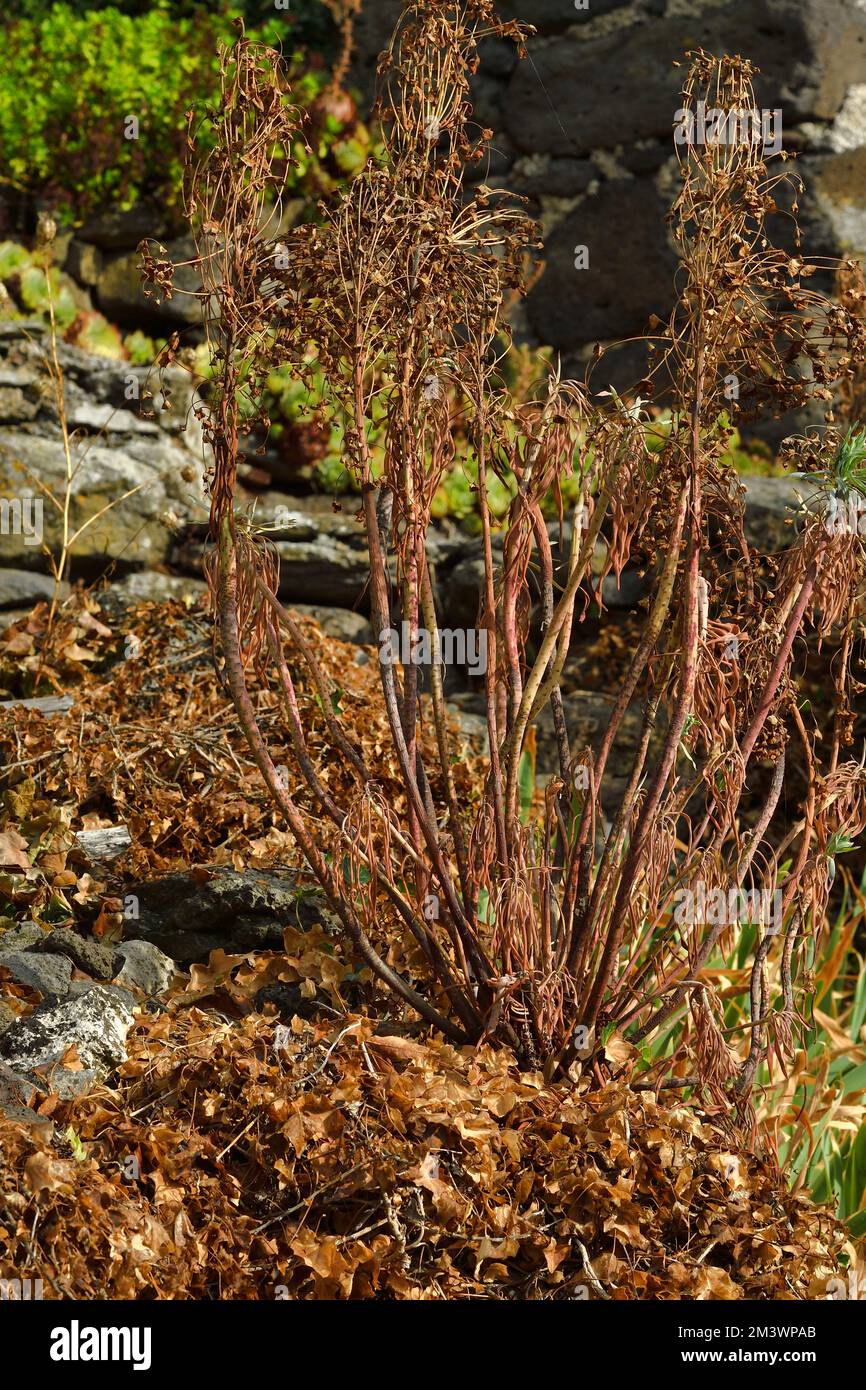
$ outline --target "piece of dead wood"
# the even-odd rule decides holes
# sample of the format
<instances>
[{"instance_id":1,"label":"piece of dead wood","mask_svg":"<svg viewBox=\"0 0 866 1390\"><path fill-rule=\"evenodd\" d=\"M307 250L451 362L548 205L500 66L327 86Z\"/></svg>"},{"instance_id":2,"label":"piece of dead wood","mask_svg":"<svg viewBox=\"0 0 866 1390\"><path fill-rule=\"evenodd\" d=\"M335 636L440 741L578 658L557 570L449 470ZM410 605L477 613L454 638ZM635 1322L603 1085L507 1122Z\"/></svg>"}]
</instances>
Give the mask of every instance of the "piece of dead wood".
<instances>
[{"instance_id":1,"label":"piece of dead wood","mask_svg":"<svg viewBox=\"0 0 866 1390\"><path fill-rule=\"evenodd\" d=\"M72 708L74 703L73 697L69 695L62 695L0 701L0 708L11 708L36 709L46 715L66 712Z\"/></svg>"},{"instance_id":2,"label":"piece of dead wood","mask_svg":"<svg viewBox=\"0 0 866 1390\"><path fill-rule=\"evenodd\" d=\"M76 845L91 861L98 862L107 861L117 857L130 847L132 840L126 824L110 827L75 832Z\"/></svg>"}]
</instances>

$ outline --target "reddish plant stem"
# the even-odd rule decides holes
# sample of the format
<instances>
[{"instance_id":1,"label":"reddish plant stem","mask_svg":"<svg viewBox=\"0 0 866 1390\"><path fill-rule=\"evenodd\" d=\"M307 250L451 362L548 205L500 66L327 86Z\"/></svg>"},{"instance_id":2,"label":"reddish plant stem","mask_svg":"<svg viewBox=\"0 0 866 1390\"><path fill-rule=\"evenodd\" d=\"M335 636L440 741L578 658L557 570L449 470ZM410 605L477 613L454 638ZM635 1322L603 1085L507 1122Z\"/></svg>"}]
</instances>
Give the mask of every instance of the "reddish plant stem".
<instances>
[{"instance_id":1,"label":"reddish plant stem","mask_svg":"<svg viewBox=\"0 0 866 1390\"><path fill-rule=\"evenodd\" d=\"M776 699L779 685L795 639L800 627L817 580L822 546L806 569L798 598L790 614L781 643L752 720L740 744L741 757L745 766L748 762L757 740Z\"/></svg>"},{"instance_id":2,"label":"reddish plant stem","mask_svg":"<svg viewBox=\"0 0 866 1390\"><path fill-rule=\"evenodd\" d=\"M481 1031L481 1018L459 986L438 943L427 929L421 927L410 906L379 865L377 872L379 880L403 920L430 960L431 967L440 979L458 1016L471 1033ZM275 630L271 624L268 631L269 645L276 667L289 718L290 735L302 774L325 812L343 833L344 816L322 784L309 755L300 718L293 682ZM452 937L452 943L460 956L467 985L470 979L458 937Z\"/></svg>"},{"instance_id":3,"label":"reddish plant stem","mask_svg":"<svg viewBox=\"0 0 866 1390\"><path fill-rule=\"evenodd\" d=\"M418 1012L426 1020L460 1045L472 1039L433 1006L378 954L348 906L335 889L331 874L308 830L297 807L285 791L263 740L247 686L241 657L237 618L237 566L231 517L224 511L220 522L217 602L218 620L228 686L252 755L274 800L285 816L292 833L322 887L329 905L343 925L361 956L377 976Z\"/></svg>"},{"instance_id":4,"label":"reddish plant stem","mask_svg":"<svg viewBox=\"0 0 866 1390\"><path fill-rule=\"evenodd\" d=\"M421 599L424 622L430 633L432 642L431 687L433 714L441 774L444 782L449 812L449 825L453 838L464 902L470 919L475 920L475 899L469 877L465 841L452 768L451 753L443 686L441 645L435 603L428 562L425 554L422 575Z\"/></svg>"},{"instance_id":5,"label":"reddish plant stem","mask_svg":"<svg viewBox=\"0 0 866 1390\"><path fill-rule=\"evenodd\" d=\"M757 823L751 835L748 849L739 864L735 881L738 888L742 885L756 853L766 833L780 797L784 780L785 757L784 750L775 764L770 788ZM678 986L675 977L666 981L655 997L661 997L673 988L673 993L663 1006L635 1032L631 1040L638 1043L665 1023L677 1011L685 997L688 986ZM717 943L727 928L725 922L714 925L702 943L694 959L688 966L688 973L691 978L698 979ZM635 1009L622 1022L623 1026L639 1009ZM644 1000L638 1008L642 1008L653 1000ZM640 977L635 983L635 989L640 985Z\"/></svg>"},{"instance_id":6,"label":"reddish plant stem","mask_svg":"<svg viewBox=\"0 0 866 1390\"><path fill-rule=\"evenodd\" d=\"M391 733L410 803L413 807L448 909L481 982L485 982L493 972L480 946L474 928L469 922L458 899L450 873L444 861L435 827L430 825L404 736L400 713L393 667L388 660L380 660L380 674ZM387 598L376 514L374 489L369 485L362 490L370 559L371 603L375 627L381 633L387 629Z\"/></svg>"},{"instance_id":7,"label":"reddish plant stem","mask_svg":"<svg viewBox=\"0 0 866 1390\"><path fill-rule=\"evenodd\" d=\"M486 483L486 454L483 417L479 423L477 450L479 475L478 491L481 516L484 563L484 587L480 624L487 634L487 668L485 674L485 686L490 768L486 793L492 799L499 866L505 871L509 862L508 843L506 832L500 756L500 736L497 706L497 682L496 678L498 657L494 573L489 507Z\"/></svg>"},{"instance_id":8,"label":"reddish plant stem","mask_svg":"<svg viewBox=\"0 0 866 1390\"><path fill-rule=\"evenodd\" d=\"M299 626L265 583L256 575L256 587L287 629L293 641L301 652L315 685L322 713L329 733L335 744L343 753L363 781L370 782L371 775L361 757L349 742L342 727L334 714L331 701L332 691Z\"/></svg>"},{"instance_id":9,"label":"reddish plant stem","mask_svg":"<svg viewBox=\"0 0 866 1390\"><path fill-rule=\"evenodd\" d=\"M658 766L642 807L625 861L611 915L603 954L585 1005L581 1009L582 1020L589 1028L594 1025L613 970L631 903L631 896L642 859L650 827L675 764L680 741L692 706L697 667L698 633L697 595L700 564L700 483L696 471L692 475L691 533L687 566L683 621L683 644L684 654L679 693Z\"/></svg>"}]
</instances>

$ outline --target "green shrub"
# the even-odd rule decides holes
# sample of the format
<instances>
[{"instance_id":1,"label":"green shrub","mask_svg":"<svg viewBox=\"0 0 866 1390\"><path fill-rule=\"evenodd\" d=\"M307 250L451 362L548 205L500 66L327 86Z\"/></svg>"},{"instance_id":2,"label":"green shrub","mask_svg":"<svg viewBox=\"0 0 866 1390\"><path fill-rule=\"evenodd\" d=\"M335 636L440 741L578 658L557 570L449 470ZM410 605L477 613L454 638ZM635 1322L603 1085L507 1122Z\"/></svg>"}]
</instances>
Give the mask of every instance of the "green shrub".
<instances>
[{"instance_id":1,"label":"green shrub","mask_svg":"<svg viewBox=\"0 0 866 1390\"><path fill-rule=\"evenodd\" d=\"M261 24L263 13L273 6L266 0L238 0L231 4L226 0L160 0L66 0L67 7L78 15L114 9L127 16L140 17L156 10L170 10L177 17L200 19L205 16L228 11L240 13L251 30ZM335 23L323 0L291 0L290 9L281 15L289 30L292 44L309 46L318 51L324 51L336 43ZM41 19L50 5L50 0L5 0L4 15L6 20L27 19Z\"/></svg>"},{"instance_id":2,"label":"green shrub","mask_svg":"<svg viewBox=\"0 0 866 1390\"><path fill-rule=\"evenodd\" d=\"M8 22L3 29L4 60L0 72L0 177L7 187L50 204L58 211L78 219L106 203L129 208L144 194L156 198L170 213L179 208L187 109L211 103L218 91L218 43L236 37L232 19L237 9L196 10L193 17L160 6L133 16L113 7L80 13L78 6L63 3ZM365 161L370 139L362 125L344 126L333 114L324 114L315 129L311 156L298 146L299 167L290 172L289 187L304 196L317 196ZM316 99L328 79L322 62L305 62L297 77L293 98L306 107ZM273 40L287 37L286 22L268 18L260 32ZM128 117L138 118L138 138L132 138ZM320 167L333 147L332 172Z\"/></svg>"}]
</instances>

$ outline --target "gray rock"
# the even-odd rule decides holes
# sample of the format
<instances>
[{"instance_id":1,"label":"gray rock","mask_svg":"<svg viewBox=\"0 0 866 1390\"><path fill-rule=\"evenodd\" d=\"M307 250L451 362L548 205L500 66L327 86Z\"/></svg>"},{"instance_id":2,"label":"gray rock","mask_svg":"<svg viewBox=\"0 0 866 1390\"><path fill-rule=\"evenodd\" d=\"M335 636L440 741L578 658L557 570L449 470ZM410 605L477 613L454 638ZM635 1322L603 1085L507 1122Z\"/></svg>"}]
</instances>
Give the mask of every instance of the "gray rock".
<instances>
[{"instance_id":1,"label":"gray rock","mask_svg":"<svg viewBox=\"0 0 866 1390\"><path fill-rule=\"evenodd\" d=\"M282 1019L290 1020L296 1016L307 1018L313 1017L321 1002L321 997L317 994L311 997L303 993L299 985L293 983L273 982L258 991L253 998L254 1007L260 1012L267 1013L272 1007Z\"/></svg>"},{"instance_id":2,"label":"gray rock","mask_svg":"<svg viewBox=\"0 0 866 1390\"><path fill-rule=\"evenodd\" d=\"M641 601L650 592L651 578L648 574L642 574L632 568L627 567L622 573L618 582L616 575L612 573L605 577L602 588L602 600L609 609L631 609L637 607Z\"/></svg>"},{"instance_id":3,"label":"gray rock","mask_svg":"<svg viewBox=\"0 0 866 1390\"><path fill-rule=\"evenodd\" d=\"M41 1119L27 1102L33 1091L33 1084L4 1064L0 1062L0 1113L9 1121L21 1123L35 1123Z\"/></svg>"},{"instance_id":4,"label":"gray rock","mask_svg":"<svg viewBox=\"0 0 866 1390\"><path fill-rule=\"evenodd\" d=\"M36 356L29 341L29 335L34 331L38 337L45 337L44 325L37 321L23 323L14 321L6 322L0 320L0 343L3 355L0 359L0 385L13 387L22 390L31 388L38 383L41 374L36 365ZM17 356L19 351L24 353L27 362L20 364L12 360L10 356Z\"/></svg>"},{"instance_id":5,"label":"gray rock","mask_svg":"<svg viewBox=\"0 0 866 1390\"><path fill-rule=\"evenodd\" d=\"M33 709L38 710L48 718L60 713L68 712L74 706L74 698L70 695L52 695L27 698L16 698L10 701L0 701L0 708Z\"/></svg>"},{"instance_id":6,"label":"gray rock","mask_svg":"<svg viewBox=\"0 0 866 1390\"><path fill-rule=\"evenodd\" d=\"M26 607L28 608L3 610L0 614L0 632L4 632L9 626L16 625L21 621L30 617L32 613L32 606Z\"/></svg>"},{"instance_id":7,"label":"gray rock","mask_svg":"<svg viewBox=\"0 0 866 1390\"><path fill-rule=\"evenodd\" d=\"M635 175L643 175L653 173L669 158L671 152L669 143L665 141L646 141L638 143L630 148L623 151L620 157L621 164Z\"/></svg>"},{"instance_id":8,"label":"gray rock","mask_svg":"<svg viewBox=\"0 0 866 1390\"><path fill-rule=\"evenodd\" d=\"M866 14L846 0L764 0L721 4L698 0L692 7L647 22L637 9L630 24L594 38L578 34L529 42L533 62L517 64L502 108L506 131L520 150L571 156L650 137L671 137L675 113L684 71L672 66L689 48L748 55L762 71L755 85L759 107L782 107L788 124L808 118L830 118L840 109L848 86L862 80ZM596 11L591 0L589 17Z\"/></svg>"},{"instance_id":9,"label":"gray rock","mask_svg":"<svg viewBox=\"0 0 866 1390\"><path fill-rule=\"evenodd\" d=\"M668 243L665 225L666 205L658 193L644 181L622 179L607 183L558 223L545 245L545 272L530 294L526 305L529 321L541 339L568 350L588 342L610 340L643 332L652 312L663 318L671 311L676 256ZM575 265L577 247L587 247L588 264L579 270ZM604 362L594 374L600 379L604 373Z\"/></svg>"},{"instance_id":10,"label":"gray rock","mask_svg":"<svg viewBox=\"0 0 866 1390\"><path fill-rule=\"evenodd\" d=\"M368 570L365 529L349 511L335 514L328 498L298 498L271 492L256 502L256 523L266 526L280 556L280 598L288 604L308 604L317 607L364 611L368 606L367 588ZM205 542L204 528L194 527L181 536L171 553L171 564L185 572L200 575ZM433 568L449 562L465 542L465 537L458 534L434 529L429 536L428 557Z\"/></svg>"},{"instance_id":11,"label":"gray rock","mask_svg":"<svg viewBox=\"0 0 866 1390\"><path fill-rule=\"evenodd\" d=\"M92 1070L96 1078L103 1077L124 1059L126 1035L133 1021L133 1011L108 989L95 987L81 995L51 1006L43 1005L33 1014L16 1022L0 1036L0 1057L11 1067L27 1076L57 1063L69 1047L74 1044L83 1067ZM56 1084L58 1068L54 1067L51 1084Z\"/></svg>"},{"instance_id":12,"label":"gray rock","mask_svg":"<svg viewBox=\"0 0 866 1390\"><path fill-rule=\"evenodd\" d=\"M845 150L825 159L802 160L800 164L809 194L808 210L812 212L816 226L809 225L810 236L804 242L811 258L826 246L832 250L838 248L847 253L861 255L866 251L866 143L855 148Z\"/></svg>"},{"instance_id":13,"label":"gray rock","mask_svg":"<svg viewBox=\"0 0 866 1390\"><path fill-rule=\"evenodd\" d=\"M72 967L70 960L61 955L30 952L4 951L0 960L0 964L9 970L15 980L28 987L36 990L47 1000L63 999L69 991Z\"/></svg>"},{"instance_id":14,"label":"gray rock","mask_svg":"<svg viewBox=\"0 0 866 1390\"><path fill-rule=\"evenodd\" d=\"M124 854L133 842L126 824L121 825L77 831L75 835L76 846L92 864L101 864L110 862Z\"/></svg>"},{"instance_id":15,"label":"gray rock","mask_svg":"<svg viewBox=\"0 0 866 1390\"><path fill-rule=\"evenodd\" d=\"M568 3L558 0L533 0L528 4L523 0L500 0L496 11L506 20L515 19L530 23L540 32L546 35L561 33L575 24L587 23L614 10L621 9L630 4L633 0L588 0L587 8L578 10L573 0Z\"/></svg>"},{"instance_id":16,"label":"gray rock","mask_svg":"<svg viewBox=\"0 0 866 1390\"><path fill-rule=\"evenodd\" d=\"M394 27L400 17L402 7L401 0L376 0L375 4L362 6L354 25L353 80L369 95L373 91L376 65L380 54L388 45ZM589 10L577 11L573 0L502 0L496 7L496 13L504 19L518 19L533 26L543 35L559 35L577 24L588 23L609 12L627 6L632 0L589 0ZM506 43L483 41L480 53L482 72L493 75L506 74L513 68L515 47L510 41Z\"/></svg>"},{"instance_id":17,"label":"gray rock","mask_svg":"<svg viewBox=\"0 0 866 1390\"><path fill-rule=\"evenodd\" d=\"M94 1088L101 1078L96 1068L84 1068L76 1070L56 1066L50 1070L50 1081L46 1078L45 1089L63 1100L71 1100L83 1095Z\"/></svg>"},{"instance_id":18,"label":"gray rock","mask_svg":"<svg viewBox=\"0 0 866 1390\"><path fill-rule=\"evenodd\" d=\"M373 635L369 619L359 613L340 608L329 607L316 604L301 604L293 603L290 610L298 615L312 618L318 623L325 635L344 642L364 645L373 642Z\"/></svg>"},{"instance_id":19,"label":"gray rock","mask_svg":"<svg viewBox=\"0 0 866 1390\"><path fill-rule=\"evenodd\" d=\"M141 258L137 250L106 258L95 286L95 291L100 309L109 319L135 328L144 325L182 327L199 326L202 321L201 303L195 296L201 288L201 277L192 268L180 264L196 254L190 238L181 238L167 243L167 258L178 266L174 275L174 292L171 298L155 300L146 298L141 283Z\"/></svg>"},{"instance_id":20,"label":"gray rock","mask_svg":"<svg viewBox=\"0 0 866 1390\"><path fill-rule=\"evenodd\" d=\"M522 195L535 198L569 198L585 192L592 180L599 175L590 158L554 157L538 154L525 157L518 162L507 181L507 186Z\"/></svg>"},{"instance_id":21,"label":"gray rock","mask_svg":"<svg viewBox=\"0 0 866 1390\"><path fill-rule=\"evenodd\" d=\"M8 951L27 951L45 938L46 933L38 924L31 921L25 921L8 930L0 936L0 957Z\"/></svg>"},{"instance_id":22,"label":"gray rock","mask_svg":"<svg viewBox=\"0 0 866 1390\"><path fill-rule=\"evenodd\" d=\"M465 543L444 575L440 576L441 597L438 612L440 626L471 628L477 624L480 598L483 590L484 580L483 549L480 540L473 540ZM497 537L494 542L494 565L502 564L502 543Z\"/></svg>"},{"instance_id":23,"label":"gray rock","mask_svg":"<svg viewBox=\"0 0 866 1390\"><path fill-rule=\"evenodd\" d=\"M8 423L33 420L37 414L39 409L38 401L29 396L25 391L18 387L1 386L0 391L0 423Z\"/></svg>"},{"instance_id":24,"label":"gray rock","mask_svg":"<svg viewBox=\"0 0 866 1390\"><path fill-rule=\"evenodd\" d=\"M129 989L113 983L98 983L88 980L72 980L67 998L80 998L93 991L98 991L106 993L117 1000L125 1007L131 1010L135 1008L136 1000L135 994Z\"/></svg>"},{"instance_id":25,"label":"gray rock","mask_svg":"<svg viewBox=\"0 0 866 1390\"><path fill-rule=\"evenodd\" d=\"M258 949L281 949L284 927L290 925L304 929L330 918L319 892L299 885L292 874L273 871L235 871L216 869L203 883L191 874L175 874L131 887L128 891L138 898L138 919L125 922L126 939L149 941L174 960L184 965L205 959L217 947L238 953Z\"/></svg>"},{"instance_id":26,"label":"gray rock","mask_svg":"<svg viewBox=\"0 0 866 1390\"><path fill-rule=\"evenodd\" d=\"M82 401L73 407L69 414L70 424L77 428L100 434L104 432L114 435L131 435L142 434L154 436L160 433L159 424L137 412L104 404Z\"/></svg>"},{"instance_id":27,"label":"gray rock","mask_svg":"<svg viewBox=\"0 0 866 1390\"><path fill-rule=\"evenodd\" d=\"M207 583L188 576L177 576L155 571L142 571L130 574L118 583L111 585L106 594L106 601L112 605L116 602L122 607L145 601L161 603L170 600L196 600L207 592Z\"/></svg>"},{"instance_id":28,"label":"gray rock","mask_svg":"<svg viewBox=\"0 0 866 1390\"><path fill-rule=\"evenodd\" d=\"M176 969L175 962L150 941L142 940L129 940L118 944L118 955L123 961L123 966L115 977L118 984L140 991L151 997L161 994L171 985Z\"/></svg>"},{"instance_id":29,"label":"gray rock","mask_svg":"<svg viewBox=\"0 0 866 1390\"><path fill-rule=\"evenodd\" d=\"M611 712L614 697L593 691L566 689L563 701L572 759L578 762L584 748L598 749ZM627 783L632 759L640 737L642 722L641 703L635 702L627 710L616 737L607 765L602 793L602 804L608 813L615 809ZM474 691L457 693L449 703L449 712L458 719L460 728L476 750L487 748L487 735L483 694ZM540 783L560 773L558 745L549 704L536 721L536 778ZM568 663L565 674L567 683Z\"/></svg>"},{"instance_id":30,"label":"gray rock","mask_svg":"<svg viewBox=\"0 0 866 1390\"><path fill-rule=\"evenodd\" d=\"M141 200L128 210L109 206L85 220L78 232L78 237L81 241L91 243L105 251L125 250L135 248L142 239L161 235L166 225L164 215L156 206Z\"/></svg>"},{"instance_id":31,"label":"gray rock","mask_svg":"<svg viewBox=\"0 0 866 1390\"><path fill-rule=\"evenodd\" d=\"M103 564L109 556L127 565L164 562L173 539L164 519L171 513L181 522L190 515L190 486L179 477L185 459L173 442L163 436L156 439L131 440L121 450L78 438L72 445L76 469L70 521L75 529L103 512L76 540L73 559L81 567ZM31 478L37 477L60 498L65 487L65 457L62 441L1 429L0 434L0 494L21 500L22 511L27 508L26 534L0 534L0 562L45 563L38 547L28 543L33 530L34 502L43 502ZM43 541L55 550L60 544L62 517L53 506L41 505Z\"/></svg>"},{"instance_id":32,"label":"gray rock","mask_svg":"<svg viewBox=\"0 0 866 1390\"><path fill-rule=\"evenodd\" d=\"M466 753L487 755L489 748L489 737L486 716L480 712L477 697L471 696L475 711L462 707L459 696L453 702L448 702L447 709L452 721L451 735L452 740L463 741L463 747L456 750L458 757L462 758Z\"/></svg>"},{"instance_id":33,"label":"gray rock","mask_svg":"<svg viewBox=\"0 0 866 1390\"><path fill-rule=\"evenodd\" d=\"M366 555L361 534L354 544L334 532L319 535L310 526L298 529L291 540L276 540L275 545L280 557L280 579L279 596L286 602L317 602L329 607L353 608L362 598L368 573ZM170 561L175 567L192 574L200 575L205 542L197 527L195 532L181 538L170 553Z\"/></svg>"},{"instance_id":34,"label":"gray rock","mask_svg":"<svg viewBox=\"0 0 866 1390\"><path fill-rule=\"evenodd\" d=\"M92 287L97 284L103 265L103 256L98 247L73 237L69 244L64 268L79 284Z\"/></svg>"},{"instance_id":35,"label":"gray rock","mask_svg":"<svg viewBox=\"0 0 866 1390\"><path fill-rule=\"evenodd\" d=\"M83 937L71 928L53 930L35 949L40 952L53 953L66 958L73 963L76 968L98 980L110 980L114 977L117 967L115 950L91 937Z\"/></svg>"},{"instance_id":36,"label":"gray rock","mask_svg":"<svg viewBox=\"0 0 866 1390\"><path fill-rule=\"evenodd\" d=\"M43 600L50 601L54 591L54 581L50 576L31 571L12 569L1 569L0 574L0 610L17 609L23 607L31 607ZM68 592L68 586L64 585L61 592Z\"/></svg>"},{"instance_id":37,"label":"gray rock","mask_svg":"<svg viewBox=\"0 0 866 1390\"><path fill-rule=\"evenodd\" d=\"M387 47L390 37L403 9L402 0L377 0L374 5L362 5L355 23L353 55L353 78L368 95L372 95L375 82L375 72L379 55Z\"/></svg>"},{"instance_id":38,"label":"gray rock","mask_svg":"<svg viewBox=\"0 0 866 1390\"><path fill-rule=\"evenodd\" d=\"M809 486L803 481L784 476L776 477L742 477L741 482L745 489L745 533L750 545L762 553L769 554L789 547L796 536L797 525L795 515L800 506L798 495L807 496Z\"/></svg>"},{"instance_id":39,"label":"gray rock","mask_svg":"<svg viewBox=\"0 0 866 1390\"><path fill-rule=\"evenodd\" d=\"M172 368L160 378L152 369L86 352L62 341L58 345L58 359L64 378L68 418L84 429L101 432L106 442L134 435L152 435L156 429L175 437L194 454L201 472L201 429L191 412L195 388L189 374L181 368ZM55 433L59 438L59 424L53 394L47 387L43 357L46 346L46 325L36 320L25 323L0 321L0 387L14 388L20 407L0 422L20 425L25 433ZM171 409L162 409L168 399Z\"/></svg>"},{"instance_id":40,"label":"gray rock","mask_svg":"<svg viewBox=\"0 0 866 1390\"><path fill-rule=\"evenodd\" d=\"M489 76L507 77L511 72L518 59L516 44L512 42L495 38L488 38L481 41L478 48L478 54L481 71Z\"/></svg>"},{"instance_id":41,"label":"gray rock","mask_svg":"<svg viewBox=\"0 0 866 1390\"><path fill-rule=\"evenodd\" d=\"M278 541L276 545L280 558L280 597L286 600L318 601L327 606L352 608L362 600L368 571L366 553L361 545L353 545L336 537L330 538L323 535L309 541Z\"/></svg>"}]
</instances>

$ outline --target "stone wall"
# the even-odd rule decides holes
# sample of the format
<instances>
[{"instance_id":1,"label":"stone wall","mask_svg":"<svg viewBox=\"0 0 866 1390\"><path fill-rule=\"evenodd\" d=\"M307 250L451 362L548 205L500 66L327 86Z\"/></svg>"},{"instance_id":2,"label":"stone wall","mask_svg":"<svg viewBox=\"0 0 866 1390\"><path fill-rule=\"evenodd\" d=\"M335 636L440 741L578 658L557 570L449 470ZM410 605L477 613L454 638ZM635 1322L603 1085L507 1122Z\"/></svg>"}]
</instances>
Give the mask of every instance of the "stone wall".
<instances>
[{"instance_id":1,"label":"stone wall","mask_svg":"<svg viewBox=\"0 0 866 1390\"><path fill-rule=\"evenodd\" d=\"M500 14L535 25L526 60L519 62L511 44L486 41L475 91L477 114L495 133L486 182L505 185L529 198L545 229L546 267L525 306L519 328L526 340L560 349L567 373L578 371L595 343L642 333L649 315L670 312L676 258L664 221L675 183L673 127L684 70L673 65L691 48L742 54L762 69L756 85L759 107L782 110L783 148L798 152L797 166L808 188L800 209L805 244L810 256L866 251L866 0L588 0L582 10L571 0L500 0ZM367 0L358 28L357 81L371 91L376 57L400 11L400 0ZM631 346L605 358L604 375L619 386L635 381L644 370L643 351ZM575 270L575 247L587 247L588 269ZM774 232L784 245L784 222Z\"/></svg>"}]
</instances>

